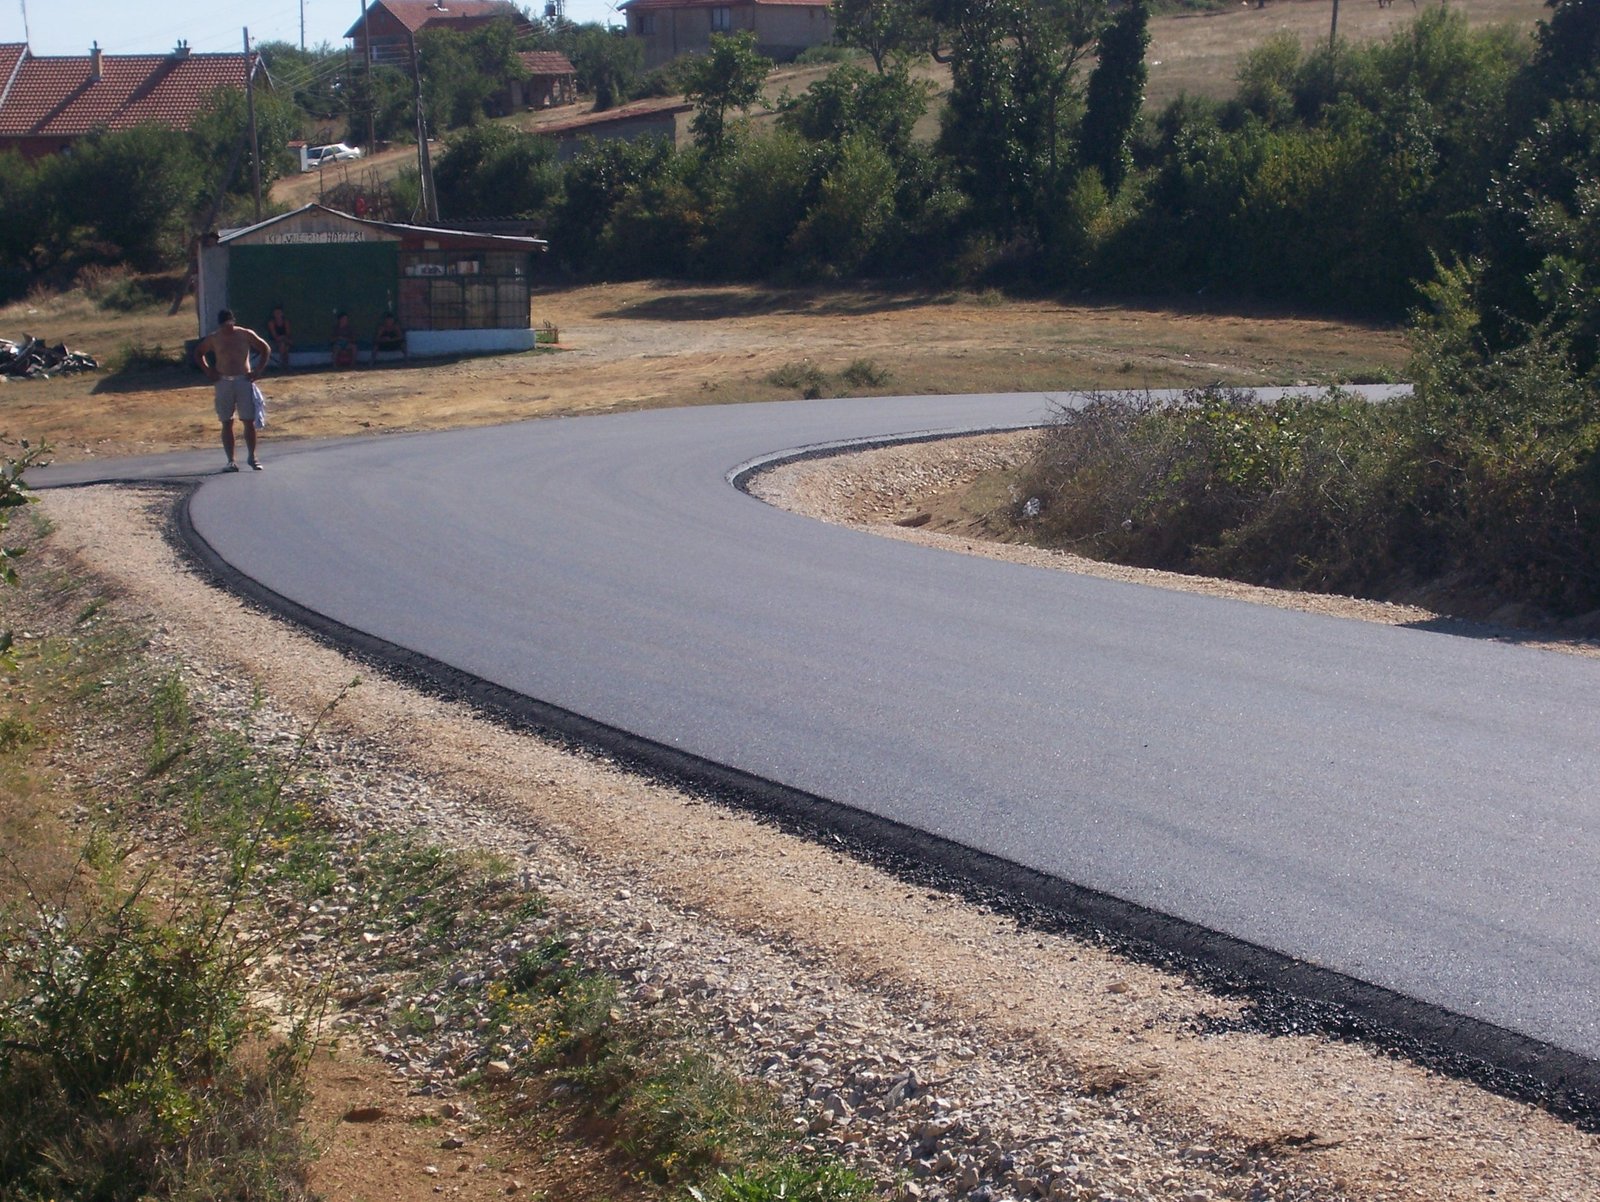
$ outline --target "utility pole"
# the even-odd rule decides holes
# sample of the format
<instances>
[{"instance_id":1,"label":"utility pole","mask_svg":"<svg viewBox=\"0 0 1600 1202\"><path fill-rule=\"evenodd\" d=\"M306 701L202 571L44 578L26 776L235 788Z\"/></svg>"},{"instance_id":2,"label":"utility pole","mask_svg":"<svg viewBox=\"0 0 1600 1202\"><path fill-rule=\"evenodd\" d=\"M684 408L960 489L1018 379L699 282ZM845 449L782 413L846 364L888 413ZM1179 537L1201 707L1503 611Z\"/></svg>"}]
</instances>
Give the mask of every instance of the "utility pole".
<instances>
[{"instance_id":1,"label":"utility pole","mask_svg":"<svg viewBox=\"0 0 1600 1202\"><path fill-rule=\"evenodd\" d=\"M253 84L255 71L251 56L250 37L247 26L243 31L245 65L245 80L253 181L254 218L257 223L261 222L262 198L259 145Z\"/></svg>"},{"instance_id":2,"label":"utility pole","mask_svg":"<svg viewBox=\"0 0 1600 1202\"><path fill-rule=\"evenodd\" d=\"M31 43L31 35L29 29L26 0L21 0L21 8L24 27L25 43Z\"/></svg>"},{"instance_id":3,"label":"utility pole","mask_svg":"<svg viewBox=\"0 0 1600 1202\"><path fill-rule=\"evenodd\" d=\"M408 30L408 37L414 83L414 99L416 134L419 150L419 169L424 217L431 222L436 222L439 216L431 169L418 56L415 35Z\"/></svg>"},{"instance_id":4,"label":"utility pole","mask_svg":"<svg viewBox=\"0 0 1600 1202\"><path fill-rule=\"evenodd\" d=\"M1332 15L1329 48L1331 57L1335 51L1338 15L1339 11L1339 0L1333 0Z\"/></svg>"},{"instance_id":5,"label":"utility pole","mask_svg":"<svg viewBox=\"0 0 1600 1202\"><path fill-rule=\"evenodd\" d=\"M361 0L362 22L366 85L367 144L369 154L375 149L375 117L376 99L373 81L373 69L372 48L368 23L367 0Z\"/></svg>"},{"instance_id":6,"label":"utility pole","mask_svg":"<svg viewBox=\"0 0 1600 1202\"><path fill-rule=\"evenodd\" d=\"M300 0L299 7L300 49L304 53L306 49L305 26L305 0Z\"/></svg>"}]
</instances>

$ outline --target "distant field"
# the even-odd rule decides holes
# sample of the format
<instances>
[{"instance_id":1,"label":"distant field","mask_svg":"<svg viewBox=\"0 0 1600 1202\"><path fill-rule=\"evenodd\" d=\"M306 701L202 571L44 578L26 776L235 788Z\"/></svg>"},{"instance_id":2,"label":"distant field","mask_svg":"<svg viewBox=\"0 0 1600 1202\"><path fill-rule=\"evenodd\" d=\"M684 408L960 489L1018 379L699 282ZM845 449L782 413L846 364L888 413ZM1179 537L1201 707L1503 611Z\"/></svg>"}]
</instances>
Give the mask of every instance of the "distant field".
<instances>
[{"instance_id":1,"label":"distant field","mask_svg":"<svg viewBox=\"0 0 1600 1202\"><path fill-rule=\"evenodd\" d=\"M1333 9L1332 0L1273 0L1258 8L1255 0L1238 0L1235 6L1205 15L1169 15L1152 18L1147 107L1158 108L1182 93L1222 98L1232 94L1238 62L1247 51L1279 33L1293 33L1305 46L1327 41ZM1381 8L1375 0L1343 0L1339 7L1339 37L1355 43L1382 40L1414 19L1426 1L1400 0ZM1544 0L1455 0L1447 6L1464 13L1473 26L1507 23L1529 28L1546 13Z\"/></svg>"}]
</instances>

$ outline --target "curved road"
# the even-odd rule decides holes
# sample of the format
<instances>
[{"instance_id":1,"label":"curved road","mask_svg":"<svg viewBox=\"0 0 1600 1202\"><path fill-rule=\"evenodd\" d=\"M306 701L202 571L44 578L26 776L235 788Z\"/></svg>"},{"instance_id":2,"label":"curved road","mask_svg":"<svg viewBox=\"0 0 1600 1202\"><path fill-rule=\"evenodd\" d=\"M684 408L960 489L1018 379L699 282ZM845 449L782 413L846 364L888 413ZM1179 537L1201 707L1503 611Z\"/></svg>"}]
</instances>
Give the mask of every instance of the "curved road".
<instances>
[{"instance_id":1,"label":"curved road","mask_svg":"<svg viewBox=\"0 0 1600 1202\"><path fill-rule=\"evenodd\" d=\"M954 555L818 523L762 504L729 485L751 463L821 443L1039 423L1053 403L1037 394L832 401L658 411L273 451L265 473L210 478L191 498L193 530L232 567L300 606L508 689L695 755L886 819L1548 1044L1591 1063L1600 1055L1600 662L1412 629L1382 627Z\"/></svg>"}]
</instances>

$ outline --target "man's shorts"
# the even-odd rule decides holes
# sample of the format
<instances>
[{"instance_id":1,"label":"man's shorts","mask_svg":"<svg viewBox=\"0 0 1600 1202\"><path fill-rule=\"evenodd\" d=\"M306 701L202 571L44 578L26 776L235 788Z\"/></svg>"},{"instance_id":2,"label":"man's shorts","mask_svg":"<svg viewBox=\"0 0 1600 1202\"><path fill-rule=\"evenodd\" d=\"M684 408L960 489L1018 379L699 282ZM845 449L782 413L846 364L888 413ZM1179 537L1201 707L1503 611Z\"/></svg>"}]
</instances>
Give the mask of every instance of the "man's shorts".
<instances>
[{"instance_id":1,"label":"man's shorts","mask_svg":"<svg viewBox=\"0 0 1600 1202\"><path fill-rule=\"evenodd\" d=\"M221 377L215 383L215 411L220 421L227 422L237 414L239 419L256 424L261 424L259 420L263 406L260 391L247 376Z\"/></svg>"}]
</instances>

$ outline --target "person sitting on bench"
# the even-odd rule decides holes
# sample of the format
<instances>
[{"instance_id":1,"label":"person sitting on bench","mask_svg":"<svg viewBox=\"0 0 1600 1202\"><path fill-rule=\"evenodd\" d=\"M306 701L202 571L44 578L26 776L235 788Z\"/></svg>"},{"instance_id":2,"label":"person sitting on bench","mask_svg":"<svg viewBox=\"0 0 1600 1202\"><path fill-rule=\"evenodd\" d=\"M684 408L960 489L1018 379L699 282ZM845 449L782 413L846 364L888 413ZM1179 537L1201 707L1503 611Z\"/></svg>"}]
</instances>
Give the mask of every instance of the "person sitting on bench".
<instances>
[{"instance_id":1,"label":"person sitting on bench","mask_svg":"<svg viewBox=\"0 0 1600 1202\"><path fill-rule=\"evenodd\" d=\"M267 339L272 346L280 367L287 369L289 365L289 353L292 348L291 329L282 304L274 305L266 326Z\"/></svg>"},{"instance_id":2,"label":"person sitting on bench","mask_svg":"<svg viewBox=\"0 0 1600 1202\"><path fill-rule=\"evenodd\" d=\"M357 343L348 313L339 312L336 317L336 324L331 338L332 362L335 367L346 368L355 365L357 353Z\"/></svg>"},{"instance_id":3,"label":"person sitting on bench","mask_svg":"<svg viewBox=\"0 0 1600 1202\"><path fill-rule=\"evenodd\" d=\"M396 319L392 311L386 311L381 319L374 336L370 362L375 363L379 352L399 351L403 358L408 358L406 334Z\"/></svg>"}]
</instances>

